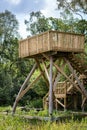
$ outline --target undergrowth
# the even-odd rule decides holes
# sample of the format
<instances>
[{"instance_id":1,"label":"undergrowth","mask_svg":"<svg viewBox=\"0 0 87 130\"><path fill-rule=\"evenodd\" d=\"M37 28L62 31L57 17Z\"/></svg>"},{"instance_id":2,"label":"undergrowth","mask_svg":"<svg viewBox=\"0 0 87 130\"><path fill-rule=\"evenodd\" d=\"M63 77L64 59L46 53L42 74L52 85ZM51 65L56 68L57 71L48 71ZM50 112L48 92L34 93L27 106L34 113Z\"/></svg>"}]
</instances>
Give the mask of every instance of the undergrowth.
<instances>
[{"instance_id":1,"label":"undergrowth","mask_svg":"<svg viewBox=\"0 0 87 130\"><path fill-rule=\"evenodd\" d=\"M87 130L87 118L84 118L80 120L74 120L73 115L72 118L70 120L66 120L68 119L62 121L54 122L53 123L48 121L44 121L30 120L25 119L22 117L20 115L21 114L24 114L24 111L23 113L21 111L20 113L19 116L13 116L9 113L7 116L5 113L5 115L1 112L3 111L1 110L6 110L6 108L4 109L4 107L2 108L0 108L0 130ZM47 110L42 112L40 112L42 111L38 112L38 115L42 116L46 115L44 116L48 115L48 111ZM67 115L68 114L70 114L70 112L65 112L65 115L64 114L64 112L59 112L61 113L54 112L54 115L58 114L63 116ZM11 111L11 109L9 106L7 109L10 109ZM32 110L31 114L33 112Z\"/></svg>"}]
</instances>

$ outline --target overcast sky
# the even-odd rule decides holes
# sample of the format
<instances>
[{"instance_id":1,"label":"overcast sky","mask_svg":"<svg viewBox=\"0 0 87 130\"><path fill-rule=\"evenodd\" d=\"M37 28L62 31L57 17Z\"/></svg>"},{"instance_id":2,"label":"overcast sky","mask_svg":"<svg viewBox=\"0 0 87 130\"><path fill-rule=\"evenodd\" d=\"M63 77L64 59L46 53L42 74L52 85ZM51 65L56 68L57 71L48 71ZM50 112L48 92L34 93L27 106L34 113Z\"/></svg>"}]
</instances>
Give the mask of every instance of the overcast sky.
<instances>
[{"instance_id":1,"label":"overcast sky","mask_svg":"<svg viewBox=\"0 0 87 130\"><path fill-rule=\"evenodd\" d=\"M6 10L8 10L12 12L12 13L16 15L16 17L19 22L19 32L23 38L27 37L28 33L26 30L26 25L24 24L24 20L27 19L28 19L29 13L31 13L33 11L41 11L46 17L53 16L51 17L56 17L56 18L60 17L59 12L57 9L56 11L57 7L56 0L0 0L0 12L2 12Z\"/></svg>"},{"instance_id":2,"label":"overcast sky","mask_svg":"<svg viewBox=\"0 0 87 130\"><path fill-rule=\"evenodd\" d=\"M59 14L57 10L56 9L57 7L56 0L0 0L0 12L2 12L6 10L8 10L12 12L12 13L16 15L16 17L18 20L20 25L19 26L19 31L22 37L25 38L28 34L28 32L26 32L26 25L24 24L24 20L28 18L29 13L33 11L40 11L47 17L51 16L54 17L59 17Z\"/></svg>"}]
</instances>

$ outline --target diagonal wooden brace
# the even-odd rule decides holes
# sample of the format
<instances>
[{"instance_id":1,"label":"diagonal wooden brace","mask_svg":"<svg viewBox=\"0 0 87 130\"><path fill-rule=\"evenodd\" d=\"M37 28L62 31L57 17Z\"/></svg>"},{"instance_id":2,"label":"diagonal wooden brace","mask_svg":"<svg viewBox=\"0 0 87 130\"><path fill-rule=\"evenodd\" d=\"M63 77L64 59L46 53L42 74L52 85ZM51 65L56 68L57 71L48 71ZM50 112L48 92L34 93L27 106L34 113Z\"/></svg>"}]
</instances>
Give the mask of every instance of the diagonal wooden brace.
<instances>
[{"instance_id":1,"label":"diagonal wooden brace","mask_svg":"<svg viewBox=\"0 0 87 130\"><path fill-rule=\"evenodd\" d=\"M20 101L18 99L20 95L20 94L26 86L31 77L35 70L37 66L37 64L35 63L31 71L24 82L20 89L20 90L17 96L13 106L12 115L14 115L18 101Z\"/></svg>"}]
</instances>

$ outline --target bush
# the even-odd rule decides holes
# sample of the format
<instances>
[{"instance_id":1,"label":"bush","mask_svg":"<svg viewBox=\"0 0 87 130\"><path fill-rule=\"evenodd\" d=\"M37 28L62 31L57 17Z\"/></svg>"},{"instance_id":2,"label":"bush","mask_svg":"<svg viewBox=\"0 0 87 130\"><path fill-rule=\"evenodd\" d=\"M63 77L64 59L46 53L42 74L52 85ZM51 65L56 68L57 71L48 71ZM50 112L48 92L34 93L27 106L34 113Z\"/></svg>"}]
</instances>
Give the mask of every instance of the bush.
<instances>
[{"instance_id":1,"label":"bush","mask_svg":"<svg viewBox=\"0 0 87 130\"><path fill-rule=\"evenodd\" d=\"M27 106L31 108L34 108L32 107L37 108L42 108L43 106L43 104L42 99L35 99L27 103Z\"/></svg>"}]
</instances>

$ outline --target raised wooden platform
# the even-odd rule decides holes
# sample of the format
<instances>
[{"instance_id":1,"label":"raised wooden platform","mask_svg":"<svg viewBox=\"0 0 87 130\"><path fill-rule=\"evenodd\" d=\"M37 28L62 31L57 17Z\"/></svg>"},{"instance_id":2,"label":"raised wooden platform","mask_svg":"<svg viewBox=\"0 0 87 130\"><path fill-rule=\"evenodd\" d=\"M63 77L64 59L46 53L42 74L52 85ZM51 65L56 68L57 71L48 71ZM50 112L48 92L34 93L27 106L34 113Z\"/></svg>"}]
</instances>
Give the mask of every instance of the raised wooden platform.
<instances>
[{"instance_id":1,"label":"raised wooden platform","mask_svg":"<svg viewBox=\"0 0 87 130\"><path fill-rule=\"evenodd\" d=\"M83 52L84 50L84 35L76 34L72 33L68 33L55 31L49 31L45 32L41 34L31 37L28 38L20 41L19 44L19 57L23 58L24 57L30 57L41 54L42 53L53 51L62 52L78 52L76 53Z\"/></svg>"},{"instance_id":2,"label":"raised wooden platform","mask_svg":"<svg viewBox=\"0 0 87 130\"><path fill-rule=\"evenodd\" d=\"M56 107L57 109L57 104L60 104L66 111L66 109L72 102L68 103L66 103L67 99L66 95L67 96L73 99L75 108L77 107L76 97L77 95L77 91L81 94L82 98L81 107L83 111L84 109L84 107L87 100L87 91L85 87L85 86L87 83L87 66L85 62L84 54L81 54L80 56L76 53L80 53L84 51L84 35L69 33L54 31L48 31L43 33L26 39L19 42L19 57L23 58L27 57L30 58L32 57L35 61L35 63L33 67L29 73L21 87L19 92L14 103L13 108L12 114L14 114L16 109L17 104L19 101L40 78L42 76L44 79L46 83L46 84L49 88L49 94L48 92L44 99L44 101L48 95L49 99L49 116L52 116L53 106L54 100L54 96L56 97L55 102L56 100ZM36 69L38 69L40 70L40 74L38 74L36 78L31 82L29 82ZM57 88L57 84L60 80L61 82L61 77L62 75L67 83L62 84L61 83L59 88ZM70 75L66 73L65 69L66 65L68 67ZM84 79L85 80L81 79L80 75L82 75L86 78ZM56 87L56 92L55 90L54 92L55 89ZM72 78L71 76L72 74ZM63 97L63 101L62 99Z\"/></svg>"}]
</instances>

